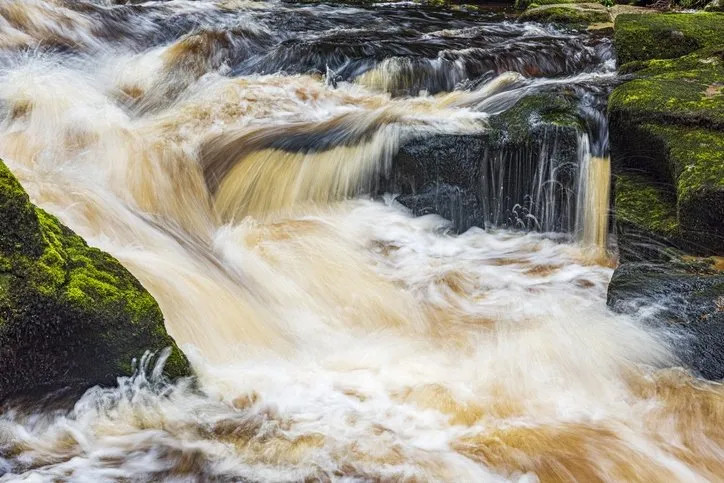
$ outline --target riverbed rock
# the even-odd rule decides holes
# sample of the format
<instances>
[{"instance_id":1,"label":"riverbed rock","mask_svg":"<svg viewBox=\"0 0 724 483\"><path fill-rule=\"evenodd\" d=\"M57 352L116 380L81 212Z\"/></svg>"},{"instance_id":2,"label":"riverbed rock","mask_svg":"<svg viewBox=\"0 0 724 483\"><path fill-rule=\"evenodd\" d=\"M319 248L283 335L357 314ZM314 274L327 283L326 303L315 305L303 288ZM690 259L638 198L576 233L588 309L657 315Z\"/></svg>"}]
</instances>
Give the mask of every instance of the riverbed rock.
<instances>
[{"instance_id":1,"label":"riverbed rock","mask_svg":"<svg viewBox=\"0 0 724 483\"><path fill-rule=\"evenodd\" d=\"M117 376L131 375L133 358L139 359L147 351L159 351L171 348L164 371L170 377L190 375L189 363L164 328L163 316L156 302L137 280L116 260L106 253L91 247L53 216L34 206L20 184L0 160L0 402L9 396L39 393L65 387L81 389L98 384L112 384Z\"/></svg>"},{"instance_id":2,"label":"riverbed rock","mask_svg":"<svg viewBox=\"0 0 724 483\"><path fill-rule=\"evenodd\" d=\"M666 260L670 258L671 248L684 248L676 212L676 193L665 183L660 183L640 172L618 172L614 178L613 187L614 193L615 219L620 263L647 260Z\"/></svg>"}]
</instances>

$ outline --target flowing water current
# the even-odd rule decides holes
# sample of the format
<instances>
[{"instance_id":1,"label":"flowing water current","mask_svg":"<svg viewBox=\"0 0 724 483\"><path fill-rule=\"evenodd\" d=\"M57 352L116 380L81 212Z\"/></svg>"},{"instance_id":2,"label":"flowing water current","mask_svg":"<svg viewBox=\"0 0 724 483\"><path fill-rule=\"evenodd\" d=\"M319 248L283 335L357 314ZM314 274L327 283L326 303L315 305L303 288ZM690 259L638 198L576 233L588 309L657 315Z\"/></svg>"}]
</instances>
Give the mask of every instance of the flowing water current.
<instances>
[{"instance_id":1,"label":"flowing water current","mask_svg":"<svg viewBox=\"0 0 724 483\"><path fill-rule=\"evenodd\" d=\"M368 9L223 0L129 2L5 0L0 3L0 154L34 200L86 239L119 259L160 302L168 330L191 359L198 378L170 384L159 376L161 361L144 358L137 376L119 379L117 387L91 389L69 405L7 406L0 415L0 480L320 481L688 481L719 480L724 474L724 393L720 386L698 381L678 366L670 345L687 341L606 308L605 296L614 261L606 253L609 169L603 99L616 74L608 39L501 19L497 13L442 13L403 4L380 4ZM565 187L572 202L555 234L540 219L556 204L542 195L544 186L559 185L553 169L538 172L520 192L537 203L523 224L477 227L456 235L447 221L433 214L415 217L377 184L391 171L399 145L417 136L474 134L485 130L489 117L510 108L521 96L548 89L574 91L589 127L580 134L576 181Z\"/></svg>"}]
</instances>

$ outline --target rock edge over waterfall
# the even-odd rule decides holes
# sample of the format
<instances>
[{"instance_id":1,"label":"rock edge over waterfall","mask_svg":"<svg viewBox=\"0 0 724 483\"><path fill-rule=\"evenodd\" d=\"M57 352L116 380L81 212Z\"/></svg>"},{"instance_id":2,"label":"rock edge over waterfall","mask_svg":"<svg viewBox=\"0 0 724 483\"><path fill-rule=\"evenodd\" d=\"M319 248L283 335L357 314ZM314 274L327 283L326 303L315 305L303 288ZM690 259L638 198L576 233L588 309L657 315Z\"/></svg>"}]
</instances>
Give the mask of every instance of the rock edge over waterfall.
<instances>
[{"instance_id":1,"label":"rock edge over waterfall","mask_svg":"<svg viewBox=\"0 0 724 483\"><path fill-rule=\"evenodd\" d=\"M0 401L14 395L37 393L67 387L82 389L93 385L114 383L116 377L132 374L132 359L141 357L145 351L160 351L168 346L171 350L165 366L165 374L170 377L190 375L190 365L165 329L162 314L156 302L137 280L116 260L106 253L89 246L77 235L51 215L33 205L17 180L0 160Z\"/></svg>"}]
</instances>

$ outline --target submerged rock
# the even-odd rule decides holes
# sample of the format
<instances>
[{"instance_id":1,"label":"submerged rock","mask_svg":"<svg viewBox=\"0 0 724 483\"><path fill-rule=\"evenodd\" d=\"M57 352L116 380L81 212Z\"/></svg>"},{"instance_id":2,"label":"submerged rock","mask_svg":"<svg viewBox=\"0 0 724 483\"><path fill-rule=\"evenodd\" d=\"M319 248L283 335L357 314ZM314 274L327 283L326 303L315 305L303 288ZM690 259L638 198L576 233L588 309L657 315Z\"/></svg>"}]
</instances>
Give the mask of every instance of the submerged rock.
<instances>
[{"instance_id":1,"label":"submerged rock","mask_svg":"<svg viewBox=\"0 0 724 483\"><path fill-rule=\"evenodd\" d=\"M98 384L114 383L115 377L132 374L132 359L141 357L145 351L159 351L167 347L172 348L164 369L171 378L190 374L189 363L164 328L163 316L155 300L123 266L108 254L91 247L54 217L31 204L28 196L6 166L0 160L0 401L12 395L26 394L66 387L83 388Z\"/></svg>"}]
</instances>

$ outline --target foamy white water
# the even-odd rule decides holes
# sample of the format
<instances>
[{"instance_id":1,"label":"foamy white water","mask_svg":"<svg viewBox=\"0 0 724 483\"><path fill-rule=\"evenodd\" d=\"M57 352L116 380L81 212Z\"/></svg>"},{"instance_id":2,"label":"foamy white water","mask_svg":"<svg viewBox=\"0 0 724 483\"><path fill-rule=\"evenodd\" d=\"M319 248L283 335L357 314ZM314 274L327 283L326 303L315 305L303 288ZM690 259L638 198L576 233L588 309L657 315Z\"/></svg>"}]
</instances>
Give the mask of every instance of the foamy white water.
<instances>
[{"instance_id":1,"label":"foamy white water","mask_svg":"<svg viewBox=\"0 0 724 483\"><path fill-rule=\"evenodd\" d=\"M191 358L198 380L169 384L149 370L112 388L92 388L69 410L19 408L0 414L0 480L137 480L364 481L371 480L434 481L686 481L717 480L724 472L722 387L697 381L676 366L667 335L607 309L604 300L612 262L563 235L472 229L456 237L443 219L432 215L415 218L389 197L371 200L368 191L401 142L412 133L469 133L483 130L493 98L562 79L529 79L533 58L520 54L497 74L471 89L393 98L398 86L449 90L435 79L446 62L430 63L419 77L405 78L415 67L390 61L361 73L351 72L335 87L315 72L292 72L301 53L285 54L281 46L299 22L361 23L366 10L231 2L151 2L135 8L34 1L0 7L0 19L14 28L2 31L0 154L38 205L55 214L88 241L117 257L160 302L168 330ZM595 49L568 34L533 26L464 24L444 31L429 17L430 27L420 38L499 36L516 27L532 46L579 49L580 57L594 56ZM600 244L606 224L600 217L606 188L586 205L583 225L597 219L587 241ZM474 51L458 62L453 81L473 77L484 53ZM567 56L540 69L576 69ZM393 18L379 28L399 35ZM291 18L283 30L276 18Z\"/></svg>"}]
</instances>

